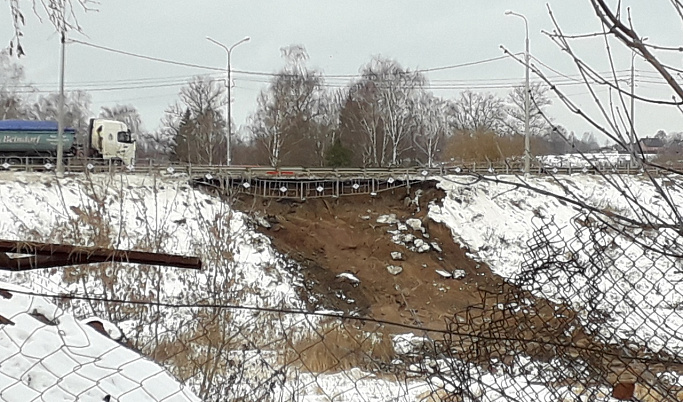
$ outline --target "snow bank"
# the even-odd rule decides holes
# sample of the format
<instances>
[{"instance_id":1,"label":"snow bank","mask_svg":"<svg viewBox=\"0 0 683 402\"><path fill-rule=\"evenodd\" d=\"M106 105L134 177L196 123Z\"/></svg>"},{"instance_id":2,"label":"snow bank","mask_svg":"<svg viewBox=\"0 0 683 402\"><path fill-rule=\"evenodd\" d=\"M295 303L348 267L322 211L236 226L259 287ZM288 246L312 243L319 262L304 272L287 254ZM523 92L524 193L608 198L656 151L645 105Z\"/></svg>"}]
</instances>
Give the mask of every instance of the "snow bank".
<instances>
[{"instance_id":1,"label":"snow bank","mask_svg":"<svg viewBox=\"0 0 683 402\"><path fill-rule=\"evenodd\" d=\"M642 222L675 223L672 210L650 181L641 177L607 177L576 175L559 178L500 176L496 180L477 180L460 177L446 177L439 180L439 186L448 192L442 206L432 205L429 214L431 218L450 227L455 240L468 248L473 257L488 264L494 272L504 277L514 279L533 256L530 249L543 235L551 239L546 249L560 253L559 260L572 261L589 270L582 276L563 271L560 267L539 273L533 289L544 297L572 302L578 312L592 305L611 315L611 319L602 330L605 339L614 342L625 339L648 346L656 351L666 348L676 353L683 352L680 330L683 325L683 316L677 308L683 301L683 293L675 287L683 277L678 259L654 252L649 249L678 250L680 237L669 229L634 231L625 227L621 230L597 229L577 221L580 212L588 210L572 202L580 201L604 214L607 220L612 213ZM676 206L683 205L683 190L665 179L658 181Z\"/></svg>"},{"instance_id":2,"label":"snow bank","mask_svg":"<svg viewBox=\"0 0 683 402\"><path fill-rule=\"evenodd\" d=\"M0 298L0 314L5 322L0 328L0 396L2 400L26 401L30 400L51 401L102 401L107 396L116 401L199 401L197 397L179 383L161 367L102 334L58 308L45 298L21 293L29 290L10 284L0 282L0 288L10 291Z\"/></svg>"}]
</instances>

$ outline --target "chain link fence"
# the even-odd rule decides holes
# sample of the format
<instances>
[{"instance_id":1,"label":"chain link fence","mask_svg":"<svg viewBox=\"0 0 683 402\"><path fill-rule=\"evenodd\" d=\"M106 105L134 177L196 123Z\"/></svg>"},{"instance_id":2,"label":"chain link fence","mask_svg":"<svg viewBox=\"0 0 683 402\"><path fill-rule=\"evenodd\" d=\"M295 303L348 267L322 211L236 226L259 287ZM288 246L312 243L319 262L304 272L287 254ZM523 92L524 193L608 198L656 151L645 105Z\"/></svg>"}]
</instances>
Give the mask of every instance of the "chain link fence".
<instances>
[{"instance_id":1,"label":"chain link fence","mask_svg":"<svg viewBox=\"0 0 683 402\"><path fill-rule=\"evenodd\" d=\"M201 253L207 268L202 274L165 272L156 267L107 264L87 269L70 268L60 273L62 280L55 288L55 272L35 275L37 293L5 285L0 302L0 338L6 354L0 363L0 396L7 400L64 400L353 401L671 401L683 399L682 331L681 242L676 199L670 193L680 190L675 179L653 179L652 185L661 198L656 211L642 205L621 179L614 177L610 184L622 190L628 207L622 211L606 205L589 205L574 196L575 217L561 224L550 214L536 214L532 232L522 252L522 263L513 276L478 282L478 302L446 318L443 327L429 327L388 322L365 316L326 311L324 303L304 291L294 263L260 262L261 277L222 263L228 259L256 270L249 260L267 250L263 237L253 236L247 241L254 246L249 255L241 255L233 243L248 230L230 210L198 198L197 205L211 204L211 214L203 215ZM68 233L90 221L92 239L112 239L102 222L111 220L106 209L81 210L78 221L62 223ZM94 315L106 320L101 328L92 320L78 321L69 314L81 319ZM112 321L122 332L120 339L106 328ZM106 197L94 197L93 205L107 205ZM477 177L472 186L491 177ZM283 288L289 282L298 294ZM280 296L265 300L267 294Z\"/></svg>"}]
</instances>

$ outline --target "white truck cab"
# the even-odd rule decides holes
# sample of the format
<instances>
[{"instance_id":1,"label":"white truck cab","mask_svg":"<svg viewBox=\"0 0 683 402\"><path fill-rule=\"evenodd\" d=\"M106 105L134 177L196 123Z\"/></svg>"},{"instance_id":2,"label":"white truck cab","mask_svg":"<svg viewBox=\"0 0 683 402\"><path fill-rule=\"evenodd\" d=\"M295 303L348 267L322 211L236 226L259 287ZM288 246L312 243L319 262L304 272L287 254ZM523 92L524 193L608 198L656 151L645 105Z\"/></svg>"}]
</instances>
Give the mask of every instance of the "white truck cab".
<instances>
[{"instance_id":1,"label":"white truck cab","mask_svg":"<svg viewBox=\"0 0 683 402\"><path fill-rule=\"evenodd\" d=\"M89 127L88 138L90 145L90 149L87 156L99 156L105 160L120 160L127 166L133 165L135 161L136 145L130 130L125 123L113 120L101 119L91 119Z\"/></svg>"}]
</instances>

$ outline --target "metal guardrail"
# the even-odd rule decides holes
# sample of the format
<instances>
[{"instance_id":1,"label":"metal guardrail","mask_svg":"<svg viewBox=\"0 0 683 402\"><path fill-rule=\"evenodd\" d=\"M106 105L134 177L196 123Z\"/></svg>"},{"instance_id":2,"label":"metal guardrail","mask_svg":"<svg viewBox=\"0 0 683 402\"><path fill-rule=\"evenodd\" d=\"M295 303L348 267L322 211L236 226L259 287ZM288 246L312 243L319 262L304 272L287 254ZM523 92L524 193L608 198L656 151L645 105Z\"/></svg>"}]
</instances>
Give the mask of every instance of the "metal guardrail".
<instances>
[{"instance_id":1,"label":"metal guardrail","mask_svg":"<svg viewBox=\"0 0 683 402\"><path fill-rule=\"evenodd\" d=\"M501 163L469 163L446 165L431 168L423 167L395 168L334 168L312 167L288 167L244 166L199 165L175 163L140 163L134 166L124 166L99 160L78 160L79 164L71 162L64 165L66 173L135 173L146 174L202 176L252 179L253 178L290 178L311 179L347 177L352 178L362 177L367 178L394 178L412 176L435 176L465 174L489 175L494 174L523 174L522 165L517 166ZM605 165L597 167L569 166L560 167L533 165L530 173L535 175L554 174L558 175L607 173L624 174L637 174L643 171L626 164L613 166ZM7 171L41 172L54 171L55 165L49 162L42 164L33 163L9 164L0 165L0 172ZM683 171L683 164L671 165L672 169ZM656 169L650 171L658 175L664 172Z\"/></svg>"},{"instance_id":2,"label":"metal guardrail","mask_svg":"<svg viewBox=\"0 0 683 402\"><path fill-rule=\"evenodd\" d=\"M99 173L119 174L124 173L184 177L196 184L234 193L240 193L267 198L306 199L367 194L373 196L385 191L403 187L409 188L414 183L430 177L449 175L524 175L522 165L514 166L502 163L472 163L456 165L444 165L433 168L331 168L309 167L284 167L199 165L172 163L159 164L152 161L134 166L124 166L99 160L81 161L77 163L65 163L65 170L68 174ZM586 167L571 167L533 166L532 175L561 175L611 173L616 174L637 174L643 171L625 164L614 166ZM50 162L42 164L0 164L0 171L53 172L56 167ZM658 175L669 173L655 169L648 172Z\"/></svg>"}]
</instances>

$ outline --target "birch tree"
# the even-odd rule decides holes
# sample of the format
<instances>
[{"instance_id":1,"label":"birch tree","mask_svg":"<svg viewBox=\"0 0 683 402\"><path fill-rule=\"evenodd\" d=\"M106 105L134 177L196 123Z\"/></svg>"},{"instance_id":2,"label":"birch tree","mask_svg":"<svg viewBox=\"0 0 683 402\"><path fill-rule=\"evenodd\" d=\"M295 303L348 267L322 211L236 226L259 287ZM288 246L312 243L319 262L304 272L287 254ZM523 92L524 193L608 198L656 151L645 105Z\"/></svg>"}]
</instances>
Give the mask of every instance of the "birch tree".
<instances>
[{"instance_id":1,"label":"birch tree","mask_svg":"<svg viewBox=\"0 0 683 402\"><path fill-rule=\"evenodd\" d=\"M448 131L448 123L446 119L446 112L447 104L442 100L429 93L424 93L416 104L416 116L419 118L417 130L414 131L413 142L418 161L420 160L429 167L435 166L436 157L442 145Z\"/></svg>"},{"instance_id":2,"label":"birch tree","mask_svg":"<svg viewBox=\"0 0 683 402\"><path fill-rule=\"evenodd\" d=\"M417 128L419 119L415 116L417 100L424 90L425 79L421 74L405 69L396 61L380 57L375 57L361 69L361 78L352 85L345 105L346 111L342 111L342 125L346 125L345 130L360 139L358 147L362 152L364 164L372 166L396 166L401 164L403 158L412 146L412 134Z\"/></svg>"},{"instance_id":3,"label":"birch tree","mask_svg":"<svg viewBox=\"0 0 683 402\"><path fill-rule=\"evenodd\" d=\"M256 112L250 118L248 128L255 141L267 156L270 165L276 167L283 164L320 165L324 162L324 152L326 145L332 142L330 136L332 121L329 117L331 104L329 96L325 90L321 72L306 68L307 52L301 45L293 45L281 49L282 56L285 60L285 66L272 80L268 88L260 93Z\"/></svg>"},{"instance_id":4,"label":"birch tree","mask_svg":"<svg viewBox=\"0 0 683 402\"><path fill-rule=\"evenodd\" d=\"M371 82L360 82L352 86L340 112L340 128L342 144L346 143L355 155L354 163L364 166L385 166L386 153L388 142L382 126L381 113L376 97L375 84Z\"/></svg>"}]
</instances>

